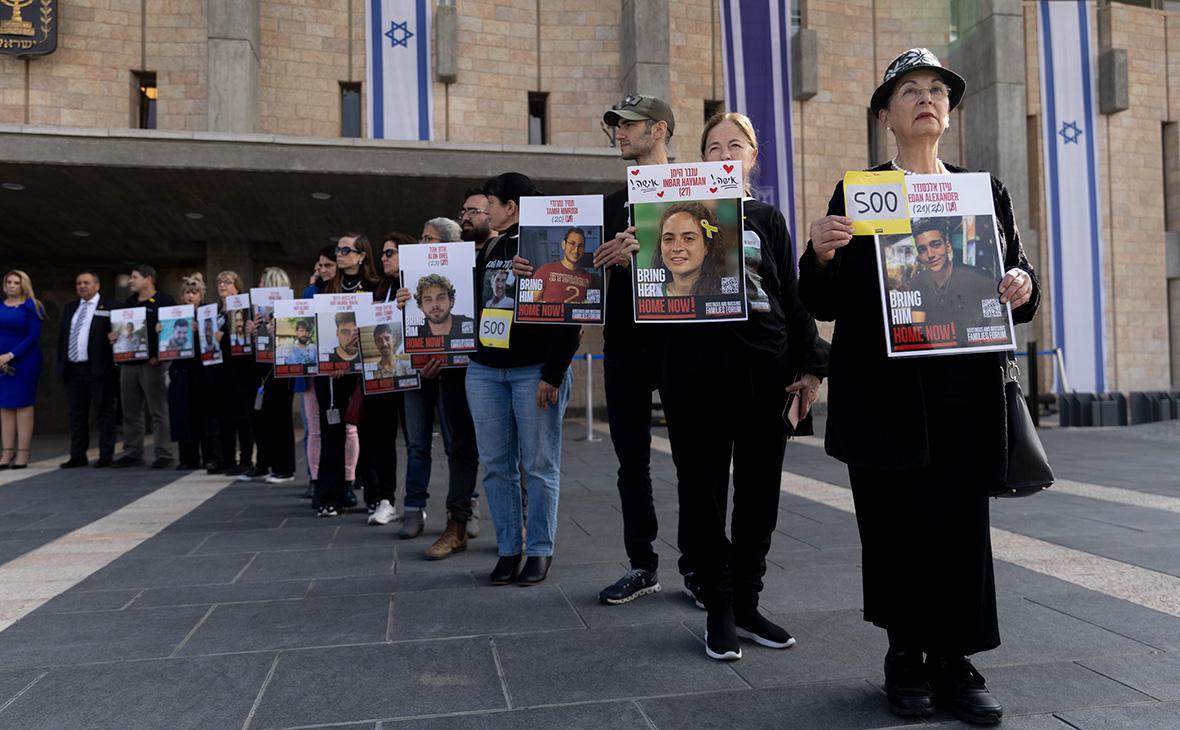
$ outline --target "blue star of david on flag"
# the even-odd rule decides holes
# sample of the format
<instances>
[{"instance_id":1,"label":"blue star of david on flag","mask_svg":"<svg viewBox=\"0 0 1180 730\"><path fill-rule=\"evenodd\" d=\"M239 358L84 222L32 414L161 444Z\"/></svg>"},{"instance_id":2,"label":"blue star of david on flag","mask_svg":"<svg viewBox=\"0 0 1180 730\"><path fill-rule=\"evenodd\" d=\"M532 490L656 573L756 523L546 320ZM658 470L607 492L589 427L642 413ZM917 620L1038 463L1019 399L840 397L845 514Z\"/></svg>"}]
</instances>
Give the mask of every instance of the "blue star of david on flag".
<instances>
[{"instance_id":1,"label":"blue star of david on flag","mask_svg":"<svg viewBox=\"0 0 1180 730\"><path fill-rule=\"evenodd\" d=\"M414 34L408 30L408 21L400 22L390 22L390 30L383 34L391 40L391 47L397 47L399 46L408 48L408 40L412 38Z\"/></svg>"},{"instance_id":2,"label":"blue star of david on flag","mask_svg":"<svg viewBox=\"0 0 1180 730\"><path fill-rule=\"evenodd\" d=\"M1058 133L1063 139L1065 144L1078 144L1083 131L1078 126L1077 121L1070 121L1068 122L1063 122L1062 126Z\"/></svg>"}]
</instances>

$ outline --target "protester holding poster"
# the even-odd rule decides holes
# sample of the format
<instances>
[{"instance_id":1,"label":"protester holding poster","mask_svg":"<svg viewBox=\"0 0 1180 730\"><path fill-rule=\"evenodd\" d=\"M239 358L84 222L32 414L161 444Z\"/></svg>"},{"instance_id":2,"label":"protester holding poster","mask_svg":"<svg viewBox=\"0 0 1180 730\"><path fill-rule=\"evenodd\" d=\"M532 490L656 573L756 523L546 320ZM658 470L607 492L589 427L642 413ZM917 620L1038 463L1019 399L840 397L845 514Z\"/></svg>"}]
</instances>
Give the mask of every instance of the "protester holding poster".
<instances>
[{"instance_id":1,"label":"protester holding poster","mask_svg":"<svg viewBox=\"0 0 1180 730\"><path fill-rule=\"evenodd\" d=\"M516 322L600 324L603 320L602 303L603 281L601 268L594 268L590 262L602 239L602 196L566 196L562 197L528 197L521 200L520 252L517 258L517 270L524 265L539 264L530 276L517 283ZM499 272L493 280L493 296L485 306L499 307L496 289L511 273Z\"/></svg>"},{"instance_id":2,"label":"protester holding poster","mask_svg":"<svg viewBox=\"0 0 1180 730\"><path fill-rule=\"evenodd\" d=\"M878 250L872 235L853 235L854 221L846 213L844 184L838 184L825 216L811 224L809 244L800 262L800 296L816 319L834 321L826 444L826 452L848 465L863 553L864 619L888 631L889 649L885 661L885 690L890 709L904 717L930 716L935 705L973 723L999 723L1003 710L966 656L1000 645L989 529L988 494L1005 478L1006 442L1003 353L976 353L924 358L890 358L881 298ZM897 142L897 158L874 169L904 171L906 180L916 175L960 175L966 171L938 159L939 141L966 86L962 78L942 66L930 51L918 48L903 53L890 64L871 99L871 108ZM1009 194L999 181L990 177L989 186L1004 274L993 291L1017 324L1029 321L1037 311L1039 292L1036 277L1024 253ZM927 264L933 269L937 247L934 237L924 236ZM921 580L897 580L901 576L921 575Z\"/></svg>"},{"instance_id":3,"label":"protester holding poster","mask_svg":"<svg viewBox=\"0 0 1180 730\"><path fill-rule=\"evenodd\" d=\"M253 349L257 363L274 363L274 342L271 327L273 316L274 303L279 300L293 298L293 291L288 287L258 287L250 291L252 310L252 319L246 323L247 334L253 338ZM268 267L268 270L281 271L273 267Z\"/></svg>"},{"instance_id":4,"label":"protester holding poster","mask_svg":"<svg viewBox=\"0 0 1180 730\"><path fill-rule=\"evenodd\" d=\"M223 327L220 343L225 364L223 368L213 368L212 379L216 391L218 424L221 437L221 471L236 475L252 467L254 440L250 425L250 414L259 382L253 357L252 340L246 331L250 304L244 281L236 272L228 270L219 272L216 279L218 296L221 303L220 317Z\"/></svg>"},{"instance_id":5,"label":"protester holding poster","mask_svg":"<svg viewBox=\"0 0 1180 730\"><path fill-rule=\"evenodd\" d=\"M274 309L277 301L289 301L292 297L291 282L287 273L279 267L267 267L261 274L259 288L251 290L251 301L255 308L255 319L248 324L248 333L257 336L255 342L256 371L260 384L252 398L251 424L256 444L255 465L237 477L240 482L263 479L272 484L285 483L293 480L295 464L291 379L275 377L273 331Z\"/></svg>"},{"instance_id":6,"label":"protester holding poster","mask_svg":"<svg viewBox=\"0 0 1180 730\"><path fill-rule=\"evenodd\" d=\"M486 307L479 304L479 344L468 367L466 386L480 460L485 466L484 487L492 513L500 558L490 576L492 584L535 584L545 581L554 550L559 492L562 420L569 396L570 380L569 366L579 342L580 327L557 328L513 322L512 311ZM484 186L492 227L501 234L487 243L476 258L476 281L491 283L499 272L509 270L518 247L520 198L540 194L531 179L521 173L505 173L489 180ZM522 541L521 471L527 479L528 501L527 535Z\"/></svg>"},{"instance_id":7,"label":"protester holding poster","mask_svg":"<svg viewBox=\"0 0 1180 730\"><path fill-rule=\"evenodd\" d=\"M218 317L218 305L214 303L198 307L197 314L200 356L202 364L207 366L223 364L223 353L221 347L221 340L224 333L217 325Z\"/></svg>"},{"instance_id":8,"label":"protester holding poster","mask_svg":"<svg viewBox=\"0 0 1180 730\"><path fill-rule=\"evenodd\" d=\"M205 308L203 304L206 288L203 275L197 271L182 279L180 296L181 306L160 309L161 357L167 351L184 352L187 344L189 355L172 359L169 369L168 399L171 437L178 444L178 468L183 470L216 469L221 463L221 446L211 385L203 364L203 356L196 357L193 327L189 325L195 312ZM164 339L171 325L173 342L165 346ZM176 314L187 314L185 319L173 319ZM210 305L215 313L217 305ZM183 332L184 341L178 332Z\"/></svg>"},{"instance_id":9,"label":"protester holding poster","mask_svg":"<svg viewBox=\"0 0 1180 730\"><path fill-rule=\"evenodd\" d=\"M273 375L280 378L296 378L316 375L318 371L317 321L315 314L314 301L305 299L293 299L276 302L274 314L275 361Z\"/></svg>"},{"instance_id":10,"label":"protester holding poster","mask_svg":"<svg viewBox=\"0 0 1180 730\"><path fill-rule=\"evenodd\" d=\"M745 277L741 273L742 223L741 215L742 173L739 161L641 166L629 168L628 189L639 248L633 273L635 292L634 313L637 322L729 321L746 319Z\"/></svg>"},{"instance_id":11,"label":"protester holding poster","mask_svg":"<svg viewBox=\"0 0 1180 730\"><path fill-rule=\"evenodd\" d=\"M781 474L787 433L784 415L789 395L799 401L798 416L805 418L827 368L828 345L819 337L814 321L798 300L791 239L782 213L747 196L741 203L744 220L741 239L743 287L748 318L744 321L687 324L665 327L661 393L677 475L680 510L679 547L694 576L708 613L705 650L712 659L733 660L743 656L739 636L770 648L784 649L796 643L790 632L766 618L758 609L768 553L777 521ZM758 142L750 120L738 113L721 113L707 121L700 143L702 159L738 173L742 191L748 193L758 157ZM708 211L700 202L674 204L665 209L663 230L675 230L675 253L703 251L709 238ZM733 510L728 539L726 520L731 471L733 476ZM710 274L703 265L696 287ZM660 244L667 248L670 237L663 236ZM795 423L800 432L810 423Z\"/></svg>"}]
</instances>

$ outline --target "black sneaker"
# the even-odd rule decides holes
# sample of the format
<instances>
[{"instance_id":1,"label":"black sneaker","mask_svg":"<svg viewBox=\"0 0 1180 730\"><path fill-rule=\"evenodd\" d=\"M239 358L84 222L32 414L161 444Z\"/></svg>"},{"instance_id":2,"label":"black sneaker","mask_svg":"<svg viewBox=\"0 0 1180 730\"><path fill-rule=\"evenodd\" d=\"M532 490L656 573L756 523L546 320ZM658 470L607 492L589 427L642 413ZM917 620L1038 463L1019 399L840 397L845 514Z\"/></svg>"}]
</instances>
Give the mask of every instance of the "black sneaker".
<instances>
[{"instance_id":1,"label":"black sneaker","mask_svg":"<svg viewBox=\"0 0 1180 730\"><path fill-rule=\"evenodd\" d=\"M736 630L732 604L724 601L717 601L715 605L708 610L705 635L705 649L707 656L715 660L732 661L741 659L742 654Z\"/></svg>"},{"instance_id":2,"label":"black sneaker","mask_svg":"<svg viewBox=\"0 0 1180 730\"><path fill-rule=\"evenodd\" d=\"M225 469L225 474L233 476L237 476L242 474L252 468L251 464L248 463L244 464L236 464L228 465Z\"/></svg>"},{"instance_id":3,"label":"black sneaker","mask_svg":"<svg viewBox=\"0 0 1180 730\"><path fill-rule=\"evenodd\" d=\"M690 572L683 576L684 582L683 593L690 598L696 607L702 610L706 609L700 586L696 580L694 574Z\"/></svg>"},{"instance_id":4,"label":"black sneaker","mask_svg":"<svg viewBox=\"0 0 1180 730\"><path fill-rule=\"evenodd\" d=\"M129 456L122 456L110 463L112 468L123 468L144 466L145 462L142 458L138 458Z\"/></svg>"},{"instance_id":5,"label":"black sneaker","mask_svg":"<svg viewBox=\"0 0 1180 730\"><path fill-rule=\"evenodd\" d=\"M935 704L942 709L950 711L962 721L973 724L990 725L1001 723L1003 713L1002 706L989 692L984 678L966 658L928 655L925 664L926 674L933 690Z\"/></svg>"},{"instance_id":6,"label":"black sneaker","mask_svg":"<svg viewBox=\"0 0 1180 730\"><path fill-rule=\"evenodd\" d=\"M251 467L237 476L237 481L247 482L255 480L264 479L269 476L269 469L256 467Z\"/></svg>"},{"instance_id":7,"label":"black sneaker","mask_svg":"<svg viewBox=\"0 0 1180 730\"><path fill-rule=\"evenodd\" d=\"M603 604L616 605L626 603L644 595L659 592L661 589L656 572L639 569L632 569L617 581L600 592L599 599Z\"/></svg>"},{"instance_id":8,"label":"black sneaker","mask_svg":"<svg viewBox=\"0 0 1180 730\"><path fill-rule=\"evenodd\" d=\"M355 507L358 503L358 497L350 484L345 491L344 508L350 508Z\"/></svg>"},{"instance_id":9,"label":"black sneaker","mask_svg":"<svg viewBox=\"0 0 1180 730\"><path fill-rule=\"evenodd\" d=\"M320 506L317 511L317 517L333 517L338 516L338 512L336 508L332 506Z\"/></svg>"},{"instance_id":10,"label":"black sneaker","mask_svg":"<svg viewBox=\"0 0 1180 730\"><path fill-rule=\"evenodd\" d=\"M921 651L910 649L896 649L891 647L884 659L885 691L889 710L900 717L910 718L931 716L934 711L933 692L926 675Z\"/></svg>"},{"instance_id":11,"label":"black sneaker","mask_svg":"<svg viewBox=\"0 0 1180 730\"><path fill-rule=\"evenodd\" d=\"M749 639L763 646L778 649L785 649L794 645L796 641L786 630L769 620L759 612L756 608L740 612L735 617L736 632L739 637Z\"/></svg>"}]
</instances>

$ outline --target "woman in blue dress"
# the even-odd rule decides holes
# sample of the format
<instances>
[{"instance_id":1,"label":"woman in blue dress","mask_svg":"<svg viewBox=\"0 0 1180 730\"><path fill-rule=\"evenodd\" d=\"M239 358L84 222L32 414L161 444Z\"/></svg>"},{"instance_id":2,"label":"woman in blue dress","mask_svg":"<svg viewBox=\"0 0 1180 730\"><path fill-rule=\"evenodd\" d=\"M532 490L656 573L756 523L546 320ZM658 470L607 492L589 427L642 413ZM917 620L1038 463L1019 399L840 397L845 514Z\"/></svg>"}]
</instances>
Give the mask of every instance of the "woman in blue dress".
<instances>
[{"instance_id":1,"label":"woman in blue dress","mask_svg":"<svg viewBox=\"0 0 1180 730\"><path fill-rule=\"evenodd\" d=\"M0 434L2 441L0 452L0 469L28 467L34 420L34 404L38 377L42 366L42 355L39 342L45 311L44 306L35 298L30 278L24 271L10 270L3 278L4 301L0 309Z\"/></svg>"}]
</instances>

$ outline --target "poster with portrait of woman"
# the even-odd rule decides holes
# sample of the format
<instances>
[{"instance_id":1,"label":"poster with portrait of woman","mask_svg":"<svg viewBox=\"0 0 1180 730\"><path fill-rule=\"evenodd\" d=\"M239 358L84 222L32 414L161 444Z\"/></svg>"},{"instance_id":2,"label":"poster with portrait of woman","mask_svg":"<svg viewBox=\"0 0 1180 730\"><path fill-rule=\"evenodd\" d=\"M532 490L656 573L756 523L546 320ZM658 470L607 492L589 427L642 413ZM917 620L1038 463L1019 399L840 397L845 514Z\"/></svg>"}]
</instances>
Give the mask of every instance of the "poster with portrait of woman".
<instances>
[{"instance_id":1,"label":"poster with portrait of woman","mask_svg":"<svg viewBox=\"0 0 1180 730\"><path fill-rule=\"evenodd\" d=\"M226 326L230 340L230 352L231 356L253 355L253 343L248 334L246 323L250 315L250 299L248 294L226 296Z\"/></svg>"},{"instance_id":2,"label":"poster with portrait of woman","mask_svg":"<svg viewBox=\"0 0 1180 730\"><path fill-rule=\"evenodd\" d=\"M405 244L399 248L402 283L412 295L403 308L406 352L413 354L443 352L447 353L470 352L476 350L475 303L476 295L472 272L475 264L475 251L473 242ZM512 296L510 292L505 298L509 310L512 306Z\"/></svg>"},{"instance_id":3,"label":"poster with portrait of woman","mask_svg":"<svg viewBox=\"0 0 1180 730\"><path fill-rule=\"evenodd\" d=\"M627 181L632 221L640 247L631 266L634 289L634 316L636 322L688 322L745 320L747 316L746 284L742 261L743 223L741 205L743 194L741 163L730 161L628 167Z\"/></svg>"},{"instance_id":4,"label":"poster with portrait of woman","mask_svg":"<svg viewBox=\"0 0 1180 730\"><path fill-rule=\"evenodd\" d=\"M999 301L998 286L1004 270L993 205L990 174L982 173L905 176L905 193L909 209L909 233L875 236L887 349L889 357L931 356L1016 349L1010 307Z\"/></svg>"},{"instance_id":5,"label":"poster with portrait of woman","mask_svg":"<svg viewBox=\"0 0 1180 730\"><path fill-rule=\"evenodd\" d=\"M515 322L575 324L601 324L603 320L603 271L592 266L594 252L602 242L603 200L598 194L589 196L523 197L520 201L519 255L529 261L533 268L532 277L518 281L516 287ZM501 270L494 274L486 306L496 307L495 298L504 297L509 271Z\"/></svg>"},{"instance_id":6,"label":"poster with portrait of woman","mask_svg":"<svg viewBox=\"0 0 1180 730\"><path fill-rule=\"evenodd\" d=\"M220 344L220 340L217 336L219 331L218 322L219 315L218 305L214 303L201 306L197 308L197 340L199 345L200 357L203 365L216 365L223 363L223 355ZM225 337L224 332L220 336Z\"/></svg>"},{"instance_id":7,"label":"poster with portrait of woman","mask_svg":"<svg viewBox=\"0 0 1180 730\"><path fill-rule=\"evenodd\" d=\"M158 308L158 360L166 361L193 357L195 353L195 342L194 323L195 307L189 304Z\"/></svg>"},{"instance_id":8,"label":"poster with portrait of woman","mask_svg":"<svg viewBox=\"0 0 1180 730\"><path fill-rule=\"evenodd\" d=\"M359 341L362 359L362 387L365 395L370 395L416 389L420 387L419 375L411 367L411 357L405 351L404 327L401 314L395 303L379 303L358 308L356 315L359 328Z\"/></svg>"},{"instance_id":9,"label":"poster with portrait of woman","mask_svg":"<svg viewBox=\"0 0 1180 730\"><path fill-rule=\"evenodd\" d=\"M113 356L116 363L137 362L143 362L149 360L149 347L146 330L146 307L131 307L113 310L111 314L111 323L112 331L118 334L113 344Z\"/></svg>"},{"instance_id":10,"label":"poster with portrait of woman","mask_svg":"<svg viewBox=\"0 0 1180 730\"><path fill-rule=\"evenodd\" d=\"M293 298L293 292L291 288L277 287L259 287L250 290L250 296L253 318L256 323L254 334L254 351L256 361L260 363L275 363L275 342L272 330L275 302L282 300L288 300Z\"/></svg>"}]
</instances>

